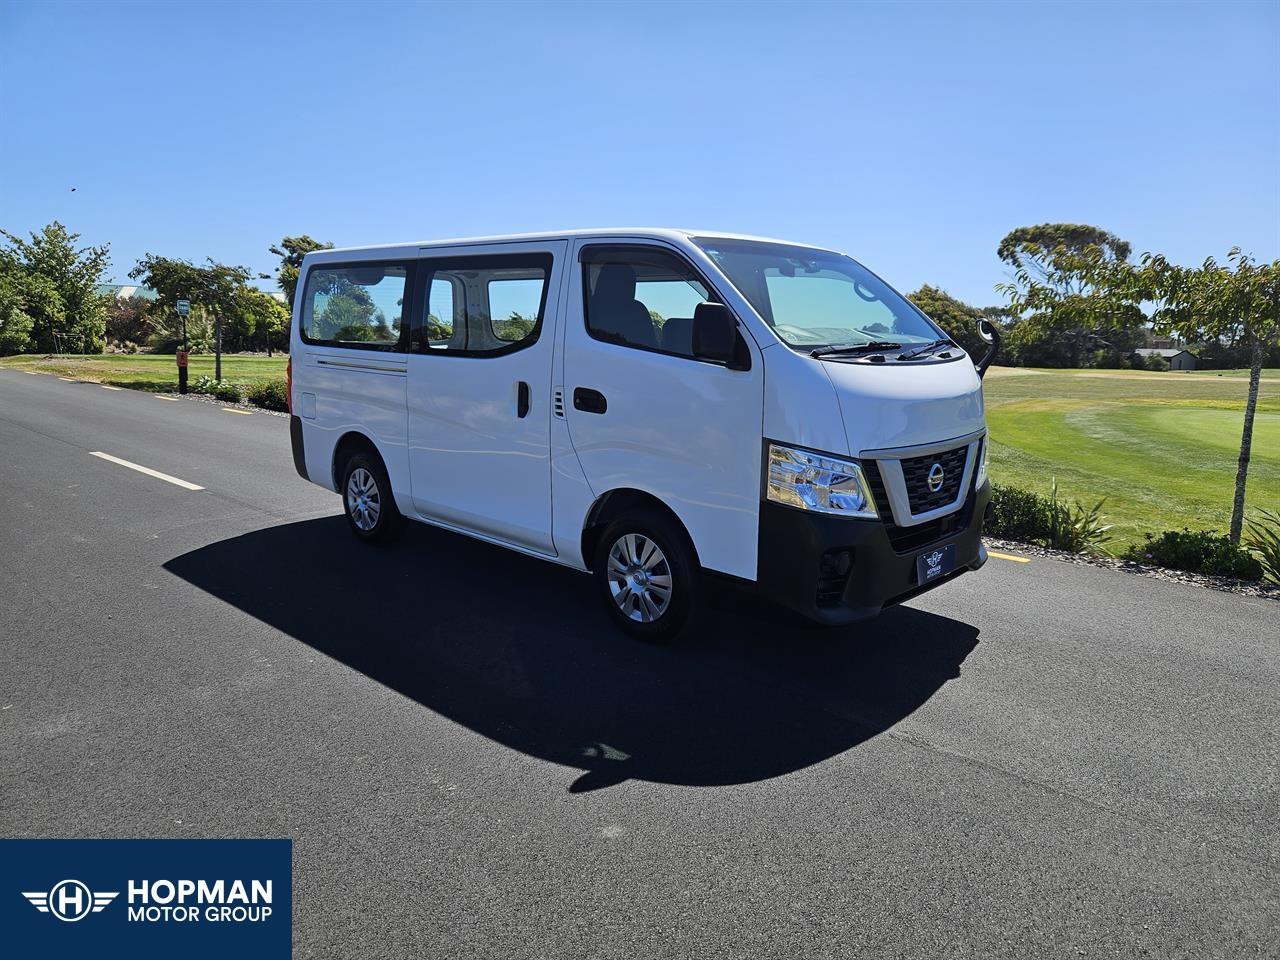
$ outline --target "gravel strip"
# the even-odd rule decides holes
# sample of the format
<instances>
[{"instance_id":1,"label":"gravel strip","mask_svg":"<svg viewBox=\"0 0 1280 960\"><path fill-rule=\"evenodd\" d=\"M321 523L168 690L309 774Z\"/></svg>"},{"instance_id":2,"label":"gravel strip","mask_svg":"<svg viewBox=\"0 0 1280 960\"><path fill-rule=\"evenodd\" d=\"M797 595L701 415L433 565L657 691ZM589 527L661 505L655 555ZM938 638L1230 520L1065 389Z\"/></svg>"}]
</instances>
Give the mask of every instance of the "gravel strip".
<instances>
[{"instance_id":1,"label":"gravel strip","mask_svg":"<svg viewBox=\"0 0 1280 960\"><path fill-rule=\"evenodd\" d=\"M190 393L183 395L176 392L166 392L157 394L164 396L200 402L237 409L249 411L270 416L285 417L289 416L288 412L273 411L246 403L230 403L219 400L212 396L203 394Z\"/></svg>"},{"instance_id":2,"label":"gravel strip","mask_svg":"<svg viewBox=\"0 0 1280 960\"><path fill-rule=\"evenodd\" d=\"M1056 560L1064 562L1105 568L1168 581L1189 584L1252 597L1280 601L1280 586L1205 575L1144 564L1114 557L1071 553L1030 544L983 537L984 542L989 548L1029 556Z\"/></svg>"}]
</instances>

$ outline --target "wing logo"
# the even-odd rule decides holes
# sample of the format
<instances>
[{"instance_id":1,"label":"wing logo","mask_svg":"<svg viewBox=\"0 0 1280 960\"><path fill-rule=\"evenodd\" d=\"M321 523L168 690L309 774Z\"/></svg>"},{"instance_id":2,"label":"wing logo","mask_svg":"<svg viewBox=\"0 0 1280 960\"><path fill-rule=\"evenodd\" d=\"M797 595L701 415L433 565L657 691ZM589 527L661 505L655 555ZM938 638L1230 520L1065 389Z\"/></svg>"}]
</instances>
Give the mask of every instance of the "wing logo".
<instances>
[{"instance_id":1,"label":"wing logo","mask_svg":"<svg viewBox=\"0 0 1280 960\"><path fill-rule=\"evenodd\" d=\"M40 912L48 913L65 922L77 922L92 913L99 913L118 896L118 892L91 891L88 886L79 881L68 879L60 882L47 892L33 892L23 891L22 895Z\"/></svg>"}]
</instances>

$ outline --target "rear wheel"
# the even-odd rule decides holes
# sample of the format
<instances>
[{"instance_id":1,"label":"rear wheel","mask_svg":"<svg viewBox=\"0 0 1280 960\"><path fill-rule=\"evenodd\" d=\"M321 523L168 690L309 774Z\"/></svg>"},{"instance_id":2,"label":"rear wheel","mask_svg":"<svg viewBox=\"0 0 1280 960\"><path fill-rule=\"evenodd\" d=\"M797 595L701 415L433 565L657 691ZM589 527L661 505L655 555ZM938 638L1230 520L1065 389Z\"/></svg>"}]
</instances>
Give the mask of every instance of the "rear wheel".
<instances>
[{"instance_id":1,"label":"rear wheel","mask_svg":"<svg viewBox=\"0 0 1280 960\"><path fill-rule=\"evenodd\" d=\"M697 586L697 565L693 549L683 531L666 516L656 510L636 510L623 515L609 524L599 541L593 566L594 575L606 607L616 623L632 636L654 642L664 642L674 638L685 624L694 605Z\"/></svg>"},{"instance_id":2,"label":"rear wheel","mask_svg":"<svg viewBox=\"0 0 1280 960\"><path fill-rule=\"evenodd\" d=\"M359 452L350 457L344 469L342 485L344 508L351 530L362 541L374 543L388 541L401 531L403 520L394 501L386 471L379 459L364 452Z\"/></svg>"}]
</instances>

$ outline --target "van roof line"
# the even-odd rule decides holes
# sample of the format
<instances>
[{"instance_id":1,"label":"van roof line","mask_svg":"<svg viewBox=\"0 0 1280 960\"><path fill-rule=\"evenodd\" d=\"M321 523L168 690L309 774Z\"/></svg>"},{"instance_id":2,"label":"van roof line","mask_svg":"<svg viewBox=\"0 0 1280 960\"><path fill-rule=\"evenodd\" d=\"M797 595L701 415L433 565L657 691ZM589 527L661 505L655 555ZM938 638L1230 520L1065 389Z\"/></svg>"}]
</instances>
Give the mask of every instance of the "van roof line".
<instances>
[{"instance_id":1,"label":"van roof line","mask_svg":"<svg viewBox=\"0 0 1280 960\"><path fill-rule=\"evenodd\" d=\"M416 250L424 248L472 245L518 241L567 240L601 237L631 237L645 239L679 239L696 236L732 240L744 240L786 244L792 246L822 249L811 244L758 236L720 231L654 227L610 227L606 228L581 228L569 230L439 239L397 243L345 246L316 251L309 256L376 250Z\"/></svg>"}]
</instances>

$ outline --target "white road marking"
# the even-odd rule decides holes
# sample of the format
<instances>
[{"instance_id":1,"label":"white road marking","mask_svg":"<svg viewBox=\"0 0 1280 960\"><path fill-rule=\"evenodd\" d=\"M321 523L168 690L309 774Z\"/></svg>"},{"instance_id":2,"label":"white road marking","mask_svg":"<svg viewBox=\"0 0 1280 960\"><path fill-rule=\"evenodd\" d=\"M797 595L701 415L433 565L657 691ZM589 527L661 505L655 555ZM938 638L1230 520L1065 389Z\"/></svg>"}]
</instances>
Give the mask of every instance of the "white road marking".
<instances>
[{"instance_id":1,"label":"white road marking","mask_svg":"<svg viewBox=\"0 0 1280 960\"><path fill-rule=\"evenodd\" d=\"M252 415L252 411L241 410L233 408L227 407L222 407L223 411L225 412L243 415Z\"/></svg>"},{"instance_id":2,"label":"white road marking","mask_svg":"<svg viewBox=\"0 0 1280 960\"><path fill-rule=\"evenodd\" d=\"M98 384L104 389L115 391L120 391L124 389L119 387L103 384Z\"/></svg>"},{"instance_id":3,"label":"white road marking","mask_svg":"<svg viewBox=\"0 0 1280 960\"><path fill-rule=\"evenodd\" d=\"M988 556L999 559L1011 561L1019 563L1027 563L1031 562L1030 558L1026 558L1004 553L988 550Z\"/></svg>"},{"instance_id":4,"label":"white road marking","mask_svg":"<svg viewBox=\"0 0 1280 960\"><path fill-rule=\"evenodd\" d=\"M91 452L91 455L181 487L193 491L203 490L203 487L131 462L102 452Z\"/></svg>"},{"instance_id":5,"label":"white road marking","mask_svg":"<svg viewBox=\"0 0 1280 960\"><path fill-rule=\"evenodd\" d=\"M23 372L30 375L40 375L39 371L25 370Z\"/></svg>"},{"instance_id":6,"label":"white road marking","mask_svg":"<svg viewBox=\"0 0 1280 960\"><path fill-rule=\"evenodd\" d=\"M76 378L72 378L60 376L59 375L58 379L68 382L77 382Z\"/></svg>"},{"instance_id":7,"label":"white road marking","mask_svg":"<svg viewBox=\"0 0 1280 960\"><path fill-rule=\"evenodd\" d=\"M156 399L174 402L180 402L180 398L175 397L171 397L160 395L154 395Z\"/></svg>"}]
</instances>

